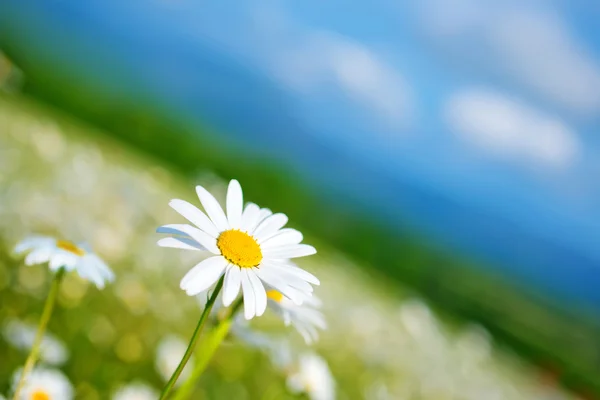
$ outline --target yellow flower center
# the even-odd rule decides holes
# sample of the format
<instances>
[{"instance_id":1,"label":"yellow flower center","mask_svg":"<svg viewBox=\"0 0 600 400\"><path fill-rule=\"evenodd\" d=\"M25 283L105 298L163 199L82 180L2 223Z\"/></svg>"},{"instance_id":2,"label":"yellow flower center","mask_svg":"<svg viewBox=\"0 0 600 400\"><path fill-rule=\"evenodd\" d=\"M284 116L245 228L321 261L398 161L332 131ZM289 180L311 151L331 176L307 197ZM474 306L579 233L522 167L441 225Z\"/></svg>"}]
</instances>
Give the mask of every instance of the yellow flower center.
<instances>
[{"instance_id":1,"label":"yellow flower center","mask_svg":"<svg viewBox=\"0 0 600 400\"><path fill-rule=\"evenodd\" d=\"M221 233L217 240L217 245L223 256L230 262L240 267L249 268L254 267L259 265L263 258L260 246L253 237L244 232L237 230L228 230Z\"/></svg>"},{"instance_id":2,"label":"yellow flower center","mask_svg":"<svg viewBox=\"0 0 600 400\"><path fill-rule=\"evenodd\" d=\"M46 391L42 390L35 390L31 395L31 400L51 400L51 398L49 394Z\"/></svg>"},{"instance_id":3,"label":"yellow flower center","mask_svg":"<svg viewBox=\"0 0 600 400\"><path fill-rule=\"evenodd\" d=\"M283 296L279 291L275 290L268 290L266 294L267 294L267 297L273 300L278 303L282 302Z\"/></svg>"},{"instance_id":4,"label":"yellow flower center","mask_svg":"<svg viewBox=\"0 0 600 400\"><path fill-rule=\"evenodd\" d=\"M85 253L85 251L76 245L72 242L64 240L57 240L56 245L59 248L74 254L78 256L83 256Z\"/></svg>"}]
</instances>

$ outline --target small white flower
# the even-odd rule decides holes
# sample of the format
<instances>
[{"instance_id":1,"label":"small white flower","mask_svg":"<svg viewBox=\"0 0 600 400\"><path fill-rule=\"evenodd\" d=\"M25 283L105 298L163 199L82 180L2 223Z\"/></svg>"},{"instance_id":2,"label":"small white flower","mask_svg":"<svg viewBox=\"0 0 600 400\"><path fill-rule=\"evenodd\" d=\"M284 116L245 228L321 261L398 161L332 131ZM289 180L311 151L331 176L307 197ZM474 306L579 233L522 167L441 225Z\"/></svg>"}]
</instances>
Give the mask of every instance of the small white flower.
<instances>
[{"instance_id":1,"label":"small white flower","mask_svg":"<svg viewBox=\"0 0 600 400\"><path fill-rule=\"evenodd\" d=\"M173 236L159 240L159 246L208 251L215 255L200 262L185 275L180 284L181 288L190 296L196 295L210 288L224 275L223 296L223 305L228 306L237 298L241 286L244 302L244 313L246 320L263 314L267 305L267 297L263 282L298 304L313 291L311 284L319 285L319 280L311 274L291 264L288 259L316 254L314 247L300 243L304 237L299 231L284 227L288 220L286 215L279 213L273 214L270 210L261 208L250 202L244 209L241 185L233 179L228 186L226 203L227 215L213 196L201 186L196 186L196 192L207 214L185 200L173 199L169 205L197 227L186 224L167 225L159 228L157 232L170 234Z\"/></svg>"},{"instance_id":2,"label":"small white flower","mask_svg":"<svg viewBox=\"0 0 600 400\"><path fill-rule=\"evenodd\" d=\"M292 325L301 335L308 345L319 339L317 328L324 330L327 326L323 314L316 309L321 306L321 302L315 295L307 296L302 305L298 305L288 299L275 289L267 290L268 304L283 321L286 326Z\"/></svg>"},{"instance_id":3,"label":"small white flower","mask_svg":"<svg viewBox=\"0 0 600 400\"><path fill-rule=\"evenodd\" d=\"M31 349L38 329L34 326L17 320L11 320L6 322L2 330L5 340L13 346L21 350L28 351ZM40 347L40 351L39 356L41 361L53 365L62 365L68 358L68 351L63 343L50 334L46 333L43 337Z\"/></svg>"},{"instance_id":4,"label":"small white flower","mask_svg":"<svg viewBox=\"0 0 600 400\"><path fill-rule=\"evenodd\" d=\"M236 317L231 327L231 334L248 346L259 350L267 355L275 367L283 371L289 371L293 364L294 356L292 349L289 342L286 338L279 338L264 334L264 333L255 331L248 326L248 322L240 319Z\"/></svg>"},{"instance_id":5,"label":"small white flower","mask_svg":"<svg viewBox=\"0 0 600 400\"><path fill-rule=\"evenodd\" d=\"M67 377L61 371L39 367L33 369L30 374L26 377L25 383L20 392L18 400L71 400L73 397L73 388ZM15 372L13 379L13 390L15 389L21 375L21 368Z\"/></svg>"},{"instance_id":6,"label":"small white flower","mask_svg":"<svg viewBox=\"0 0 600 400\"><path fill-rule=\"evenodd\" d=\"M187 348L187 343L179 337L171 335L162 339L158 345L156 350L155 367L157 371L162 377L167 382L179 364ZM176 387L186 379L192 371L194 363L194 358L192 356L181 373L180 379L177 380Z\"/></svg>"},{"instance_id":7,"label":"small white flower","mask_svg":"<svg viewBox=\"0 0 600 400\"><path fill-rule=\"evenodd\" d=\"M72 242L64 240L58 240L51 237L34 236L25 239L15 247L15 252L19 254L29 252L25 259L25 264L29 266L37 264L48 263L51 270L57 272L61 267L68 271L76 270L81 277L92 282L100 289L104 288L106 282L110 282L114 280L114 274L106 264L84 244L76 244Z\"/></svg>"},{"instance_id":8,"label":"small white flower","mask_svg":"<svg viewBox=\"0 0 600 400\"><path fill-rule=\"evenodd\" d=\"M298 393L305 393L312 400L333 400L335 397L335 383L327 363L324 359L314 353L306 353L300 357L297 370L289 375L286 383L291 392Z\"/></svg>"},{"instance_id":9,"label":"small white flower","mask_svg":"<svg viewBox=\"0 0 600 400\"><path fill-rule=\"evenodd\" d=\"M139 382L136 382L123 386L116 391L112 398L114 400L157 400L159 397L159 393L155 389L148 385L144 383Z\"/></svg>"}]
</instances>

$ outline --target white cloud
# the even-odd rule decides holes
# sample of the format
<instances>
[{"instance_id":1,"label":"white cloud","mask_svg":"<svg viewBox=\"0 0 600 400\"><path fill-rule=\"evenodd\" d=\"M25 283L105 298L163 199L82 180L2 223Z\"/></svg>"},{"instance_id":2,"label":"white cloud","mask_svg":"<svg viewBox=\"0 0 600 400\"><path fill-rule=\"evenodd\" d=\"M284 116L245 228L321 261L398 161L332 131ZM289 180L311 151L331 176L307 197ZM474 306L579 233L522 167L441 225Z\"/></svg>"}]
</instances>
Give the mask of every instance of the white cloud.
<instances>
[{"instance_id":1,"label":"white cloud","mask_svg":"<svg viewBox=\"0 0 600 400\"><path fill-rule=\"evenodd\" d=\"M284 86L303 95L316 97L334 93L342 94L356 107L357 115L365 115L392 128L406 128L413 114L413 100L409 86L400 72L386 60L385 54L379 53L368 45L331 30L321 29L304 24L294 18L280 2L267 0L253 10L253 29L260 47L260 58L267 68Z\"/></svg>"},{"instance_id":2,"label":"white cloud","mask_svg":"<svg viewBox=\"0 0 600 400\"><path fill-rule=\"evenodd\" d=\"M539 2L525 1L427 0L420 9L426 27L441 43L454 50L468 51L471 56L488 63L495 69L550 100L558 106L581 115L593 116L600 115L600 63L586 48L584 44L572 31L558 13Z\"/></svg>"},{"instance_id":3,"label":"white cloud","mask_svg":"<svg viewBox=\"0 0 600 400\"><path fill-rule=\"evenodd\" d=\"M342 94L348 101L342 101L344 106L350 105L356 111L353 115L372 123L381 123L395 131L406 128L414 111L413 102L409 87L399 71L387 62L384 54L379 53L366 44L335 32L307 25L298 20L290 13L286 4L278 0L260 0L243 8L235 25L235 34L218 24L202 24L195 35L204 40L207 36L213 42L226 49L254 67L263 70L287 89L295 91L309 99L319 100L341 97L336 95Z\"/></svg>"},{"instance_id":4,"label":"white cloud","mask_svg":"<svg viewBox=\"0 0 600 400\"><path fill-rule=\"evenodd\" d=\"M329 32L312 31L303 36L299 42L286 46L286 50L279 54L277 65L277 74L286 84L299 91L309 93L319 91L326 87L335 87L356 103L375 113L391 126L399 127L408 123L412 114L412 103L409 89L403 77L379 55L368 47L349 38Z\"/></svg>"},{"instance_id":5,"label":"white cloud","mask_svg":"<svg viewBox=\"0 0 600 400\"><path fill-rule=\"evenodd\" d=\"M578 155L580 146L577 136L573 130L560 120L540 112L514 99L492 91L481 89L471 89L459 92L449 99L444 110L446 119L452 131L467 142L490 154L503 158L545 167L560 168L567 167L574 162Z\"/></svg>"}]
</instances>

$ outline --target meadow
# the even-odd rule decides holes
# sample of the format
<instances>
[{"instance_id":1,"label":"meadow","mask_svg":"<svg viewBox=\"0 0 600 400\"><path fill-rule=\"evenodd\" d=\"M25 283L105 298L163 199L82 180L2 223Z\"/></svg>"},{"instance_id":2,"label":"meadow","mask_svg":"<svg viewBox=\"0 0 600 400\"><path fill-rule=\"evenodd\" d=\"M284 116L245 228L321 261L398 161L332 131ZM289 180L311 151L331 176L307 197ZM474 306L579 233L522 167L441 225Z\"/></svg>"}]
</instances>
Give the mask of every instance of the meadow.
<instances>
[{"instance_id":1,"label":"meadow","mask_svg":"<svg viewBox=\"0 0 600 400\"><path fill-rule=\"evenodd\" d=\"M362 227L362 246L347 242L344 233L355 222L344 214L327 218L328 224L321 227L318 197L303 193L306 182L292 180L284 171L275 175L269 163L231 170L226 170L220 153L207 150L194 154L195 146L150 142L152 126L138 124L138 136L133 131L124 141L19 94L0 96L0 326L0 393L10 394L12 373L24 362L28 348L13 337L16 329L35 329L52 276L44 265L26 267L13 251L15 243L32 233L86 239L116 273L116 281L101 291L73 274L66 276L48 332L62 345L62 355L42 362L63 370L74 385L77 399L110 399L124 384L141 383L159 392L173 367L158 351L167 341L186 343L201 312L202 299L186 296L179 288L179 280L198 259L198 254L156 247L158 225L181 219L167 204L172 197L197 202L193 188L198 183L210 189L223 204L227 180L236 172L250 199L289 214L292 227L306 228L305 240L319 249L318 255L299 261L300 266L320 277L321 285L314 291L321 298L328 326L312 349L326 359L336 383L337 399L574 399L560 388L550 368L544 371L529 362L542 354L560 360L560 346L552 349L561 327L569 326L494 279L467 275L468 267L453 258L444 263L461 265L442 268L443 252L430 252L413 238L386 248L396 248L402 256L385 253L378 264L369 254L375 249L368 238L382 238L379 228ZM271 362L268 355L230 334L196 385L191 398L280 399L298 397L286 389L286 373ZM252 323L252 328L276 338L288 337L299 352L310 350L298 334L268 313ZM571 382L588 381L584 352L563 362L577 372ZM526 348L531 356L527 362L504 344L536 342L540 348ZM464 321L477 320L490 321L507 341L497 340L481 324ZM404 269L391 273L397 279L389 280L390 266L385 262L394 256ZM454 286L446 284L458 267L463 273ZM502 309L521 309L521 314L501 315ZM594 347L581 336L581 349ZM534 323L541 334L523 327ZM415 289L430 296L426 301ZM168 146L170 162L163 157Z\"/></svg>"}]
</instances>

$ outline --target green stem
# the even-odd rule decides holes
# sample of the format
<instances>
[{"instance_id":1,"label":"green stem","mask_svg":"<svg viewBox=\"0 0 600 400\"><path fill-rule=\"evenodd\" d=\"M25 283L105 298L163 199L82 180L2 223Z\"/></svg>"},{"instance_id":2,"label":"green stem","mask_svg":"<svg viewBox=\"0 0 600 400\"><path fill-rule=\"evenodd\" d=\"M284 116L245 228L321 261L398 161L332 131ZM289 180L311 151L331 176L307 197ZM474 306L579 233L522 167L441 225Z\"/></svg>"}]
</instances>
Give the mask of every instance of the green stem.
<instances>
[{"instance_id":1,"label":"green stem","mask_svg":"<svg viewBox=\"0 0 600 400\"><path fill-rule=\"evenodd\" d=\"M165 386L160 396L160 400L166 399L184 368L192 354L200 334L201 333L211 311L217 297L223 285L224 276L220 278L201 315L197 325L193 333L192 337L184 355L178 366Z\"/></svg>"},{"instance_id":2,"label":"green stem","mask_svg":"<svg viewBox=\"0 0 600 400\"><path fill-rule=\"evenodd\" d=\"M34 367L38 357L41 343L54 307L61 282L65 272L64 268L60 268L56 273L53 279L49 294L46 300L36 335L29 354L27 358L14 393L13 400L17 400L24 385L27 377Z\"/></svg>"},{"instance_id":3,"label":"green stem","mask_svg":"<svg viewBox=\"0 0 600 400\"><path fill-rule=\"evenodd\" d=\"M195 367L191 374L181 386L175 394L173 400L181 400L188 399L191 391L192 391L196 382L202 374L219 346L226 336L233 322L233 318L243 303L242 297L232 307L228 316L224 319L215 327L201 344L199 349Z\"/></svg>"}]
</instances>

